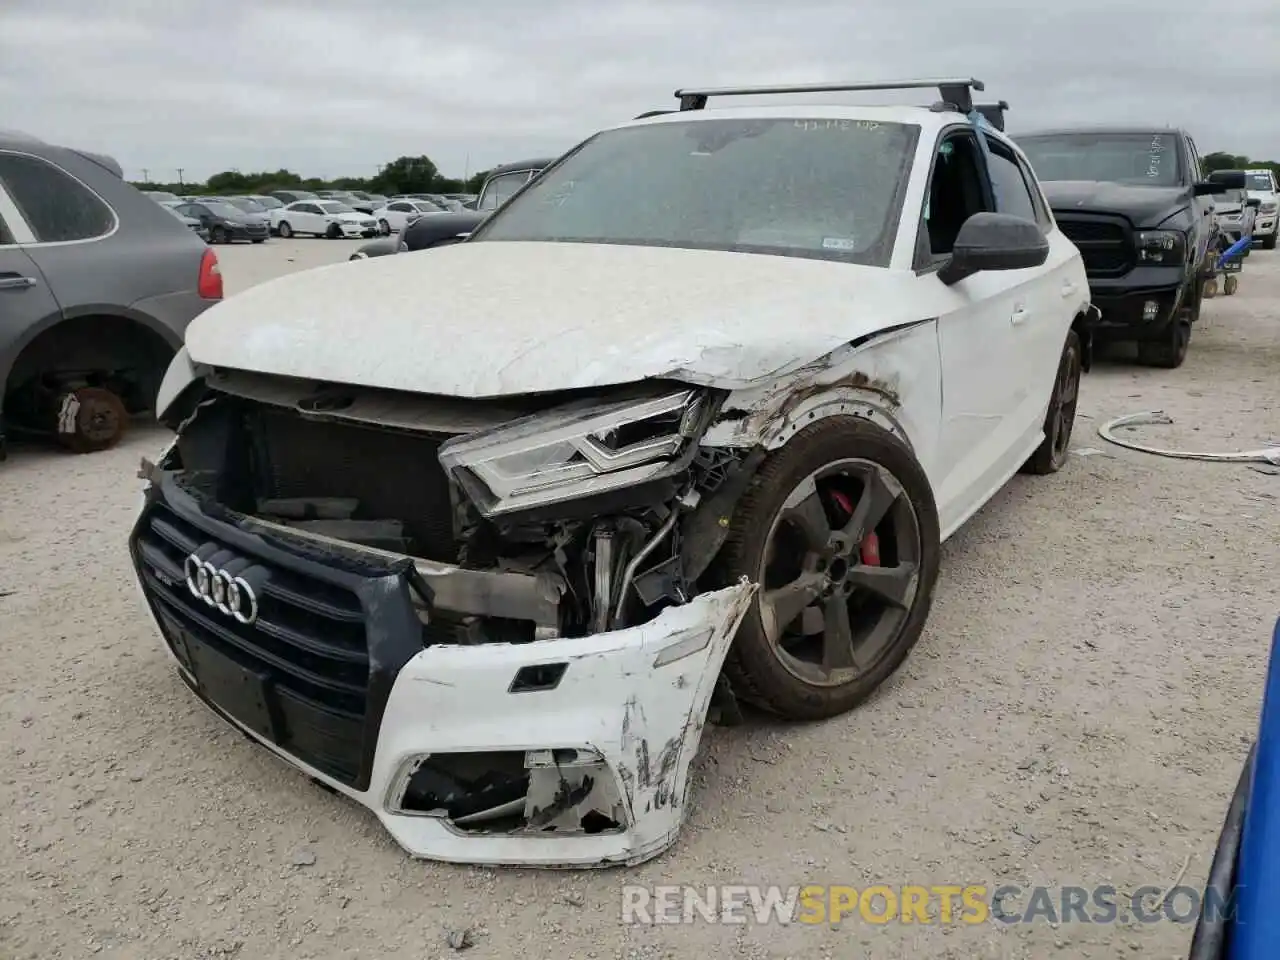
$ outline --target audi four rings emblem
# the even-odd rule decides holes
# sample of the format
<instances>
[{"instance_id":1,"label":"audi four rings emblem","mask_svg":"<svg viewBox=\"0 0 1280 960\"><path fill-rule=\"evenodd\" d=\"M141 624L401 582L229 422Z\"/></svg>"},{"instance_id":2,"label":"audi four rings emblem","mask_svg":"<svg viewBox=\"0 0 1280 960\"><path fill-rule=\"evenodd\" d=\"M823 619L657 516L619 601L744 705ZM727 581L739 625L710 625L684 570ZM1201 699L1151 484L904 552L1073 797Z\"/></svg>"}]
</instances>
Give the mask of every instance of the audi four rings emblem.
<instances>
[{"instance_id":1,"label":"audi four rings emblem","mask_svg":"<svg viewBox=\"0 0 1280 960\"><path fill-rule=\"evenodd\" d=\"M184 560L184 573L187 586L192 594L220 612L233 617L239 624L252 625L258 618L258 601L253 589L244 578L232 575L193 553Z\"/></svg>"}]
</instances>

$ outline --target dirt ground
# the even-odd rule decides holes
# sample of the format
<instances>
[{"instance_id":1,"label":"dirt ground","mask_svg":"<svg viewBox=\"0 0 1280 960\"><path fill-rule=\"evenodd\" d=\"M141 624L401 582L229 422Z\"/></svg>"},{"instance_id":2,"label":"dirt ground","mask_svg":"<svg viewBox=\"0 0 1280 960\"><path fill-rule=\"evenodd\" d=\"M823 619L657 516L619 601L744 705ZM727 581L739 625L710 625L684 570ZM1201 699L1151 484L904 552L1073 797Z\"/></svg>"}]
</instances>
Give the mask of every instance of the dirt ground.
<instances>
[{"instance_id":1,"label":"dirt ground","mask_svg":"<svg viewBox=\"0 0 1280 960\"><path fill-rule=\"evenodd\" d=\"M1280 437L1280 253L1254 251L1236 296L1208 301L1185 367L1171 372L1105 362L1086 378L1070 466L1054 478L1017 478L947 544L933 615L917 651L870 705L830 723L786 726L754 716L742 727L709 729L699 756L688 828L672 851L639 869L580 873L483 870L409 860L358 805L328 794L212 717L181 685L143 615L124 545L138 500L137 461L162 446L161 430L138 430L116 451L84 457L20 446L0 469L0 644L5 652L0 704L8 739L0 756L0 806L10 841L0 862L0 958L365 958L414 960L455 955L446 934L471 929L469 957L999 958L1185 958L1190 924L873 925L853 918L840 925L622 926L623 884L959 884L1141 887L1202 884L1226 806L1255 727L1271 627L1280 611L1280 477L1242 466L1178 461L1123 451L1098 439L1096 425L1118 414L1163 408L1177 423L1142 435L1214 451L1253 448ZM229 290L347 255L358 243L276 239L264 247L219 248Z\"/></svg>"}]
</instances>

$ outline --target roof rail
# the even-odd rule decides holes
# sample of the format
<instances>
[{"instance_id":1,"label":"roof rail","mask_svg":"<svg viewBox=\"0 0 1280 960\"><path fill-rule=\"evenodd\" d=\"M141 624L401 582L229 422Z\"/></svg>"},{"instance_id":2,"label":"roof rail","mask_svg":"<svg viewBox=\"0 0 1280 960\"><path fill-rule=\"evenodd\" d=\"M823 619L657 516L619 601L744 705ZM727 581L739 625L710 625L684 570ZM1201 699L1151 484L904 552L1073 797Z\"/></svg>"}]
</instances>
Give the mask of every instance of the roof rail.
<instances>
[{"instance_id":1,"label":"roof rail","mask_svg":"<svg viewBox=\"0 0 1280 960\"><path fill-rule=\"evenodd\" d=\"M705 109L709 96L735 96L894 90L937 88L943 101L966 114L973 110L972 90L985 90L984 82L971 78L945 78L898 81L831 83L725 88L685 88L675 91L675 97L680 101L680 111Z\"/></svg>"}]
</instances>

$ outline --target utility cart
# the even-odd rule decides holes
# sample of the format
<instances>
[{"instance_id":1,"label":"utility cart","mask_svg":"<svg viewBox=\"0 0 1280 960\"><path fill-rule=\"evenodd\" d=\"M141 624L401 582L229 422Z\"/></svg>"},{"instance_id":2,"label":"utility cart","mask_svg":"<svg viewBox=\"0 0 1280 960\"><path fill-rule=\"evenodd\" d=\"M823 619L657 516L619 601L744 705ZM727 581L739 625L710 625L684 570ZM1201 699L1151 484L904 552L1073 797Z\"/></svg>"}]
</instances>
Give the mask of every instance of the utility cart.
<instances>
[{"instance_id":1,"label":"utility cart","mask_svg":"<svg viewBox=\"0 0 1280 960\"><path fill-rule=\"evenodd\" d=\"M1218 255L1213 263L1213 275L1206 279L1204 287L1204 295L1209 298L1217 295L1219 283L1218 278L1222 277L1222 292L1227 296L1234 295L1238 287L1238 274L1243 270L1243 258L1252 241L1252 236L1244 236L1227 246Z\"/></svg>"}]
</instances>

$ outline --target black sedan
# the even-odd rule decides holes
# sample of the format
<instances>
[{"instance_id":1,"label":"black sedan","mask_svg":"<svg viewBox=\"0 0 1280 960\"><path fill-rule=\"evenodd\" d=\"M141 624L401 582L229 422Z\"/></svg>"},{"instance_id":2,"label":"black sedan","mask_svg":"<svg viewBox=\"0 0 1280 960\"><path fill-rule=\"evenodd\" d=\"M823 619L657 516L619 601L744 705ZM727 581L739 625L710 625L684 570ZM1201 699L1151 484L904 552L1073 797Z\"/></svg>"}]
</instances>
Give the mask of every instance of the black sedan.
<instances>
[{"instance_id":1,"label":"black sedan","mask_svg":"<svg viewBox=\"0 0 1280 960\"><path fill-rule=\"evenodd\" d=\"M208 231L210 244L229 243L238 240L246 240L256 244L264 242L269 236L268 226L259 214L248 213L224 201L200 201L184 204L176 208L179 213L198 221Z\"/></svg>"}]
</instances>

